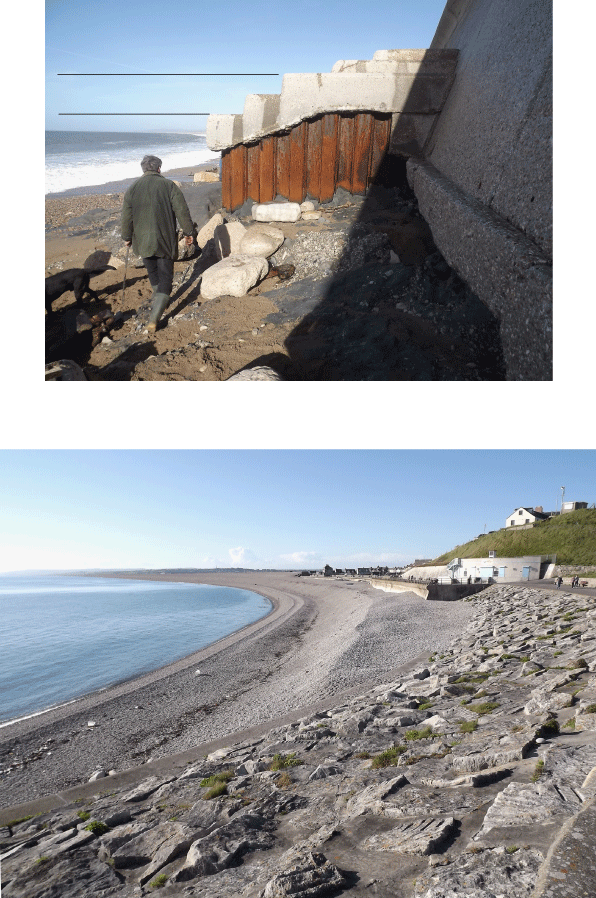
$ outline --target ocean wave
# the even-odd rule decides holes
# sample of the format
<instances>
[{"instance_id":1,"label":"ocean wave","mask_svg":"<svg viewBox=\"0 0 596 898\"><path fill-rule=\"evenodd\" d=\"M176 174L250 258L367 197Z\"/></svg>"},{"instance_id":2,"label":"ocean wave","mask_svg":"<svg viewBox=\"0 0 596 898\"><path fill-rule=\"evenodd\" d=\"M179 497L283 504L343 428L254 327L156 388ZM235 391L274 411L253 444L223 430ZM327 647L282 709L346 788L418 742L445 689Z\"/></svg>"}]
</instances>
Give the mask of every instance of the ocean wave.
<instances>
[{"instance_id":1,"label":"ocean wave","mask_svg":"<svg viewBox=\"0 0 596 898\"><path fill-rule=\"evenodd\" d=\"M139 177L143 174L140 168L140 158L108 161L110 155L101 153L93 161L88 158L75 163L71 157L53 158L46 163L45 186L45 193L56 193L75 188L99 185ZM197 166L213 159L219 158L219 153L203 146L189 151L159 154L163 161L163 171L190 166Z\"/></svg>"}]
</instances>

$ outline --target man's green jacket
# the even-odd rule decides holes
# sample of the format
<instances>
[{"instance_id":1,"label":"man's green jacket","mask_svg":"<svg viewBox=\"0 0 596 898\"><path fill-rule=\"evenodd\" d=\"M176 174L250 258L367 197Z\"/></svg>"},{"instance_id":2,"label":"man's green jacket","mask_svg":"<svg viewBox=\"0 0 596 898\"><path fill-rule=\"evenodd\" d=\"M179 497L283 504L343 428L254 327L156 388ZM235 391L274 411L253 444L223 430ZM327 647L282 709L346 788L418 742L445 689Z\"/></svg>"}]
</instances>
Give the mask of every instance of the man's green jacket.
<instances>
[{"instance_id":1,"label":"man's green jacket","mask_svg":"<svg viewBox=\"0 0 596 898\"><path fill-rule=\"evenodd\" d=\"M121 225L121 236L125 241L132 240L133 251L143 258L154 256L176 260L178 256L178 246L176 224L176 218L187 237L193 234L193 224L186 201L181 191L174 182L167 179L157 172L148 171L127 190L124 197Z\"/></svg>"}]
</instances>

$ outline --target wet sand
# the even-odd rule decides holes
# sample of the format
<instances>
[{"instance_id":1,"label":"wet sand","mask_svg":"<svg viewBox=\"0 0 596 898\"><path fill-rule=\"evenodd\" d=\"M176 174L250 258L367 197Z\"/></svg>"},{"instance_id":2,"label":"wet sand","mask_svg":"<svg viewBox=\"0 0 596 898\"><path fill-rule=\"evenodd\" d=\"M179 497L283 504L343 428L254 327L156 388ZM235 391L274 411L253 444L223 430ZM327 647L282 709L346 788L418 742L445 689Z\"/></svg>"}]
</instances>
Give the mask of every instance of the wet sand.
<instances>
[{"instance_id":1,"label":"wet sand","mask_svg":"<svg viewBox=\"0 0 596 898\"><path fill-rule=\"evenodd\" d=\"M0 765L3 771L1 807L12 806L87 782L95 770L136 771L125 775L142 779L155 769L201 756L214 747L266 731L279 720L295 719L311 707L336 704L342 695L390 678L397 669L449 644L471 614L471 604L427 602L411 593L388 593L372 588L367 582L304 577L289 573L250 572L204 575L130 575L134 578L206 583L250 589L272 600L271 614L190 656L131 681L113 686L46 713L0 728Z\"/></svg>"}]
</instances>

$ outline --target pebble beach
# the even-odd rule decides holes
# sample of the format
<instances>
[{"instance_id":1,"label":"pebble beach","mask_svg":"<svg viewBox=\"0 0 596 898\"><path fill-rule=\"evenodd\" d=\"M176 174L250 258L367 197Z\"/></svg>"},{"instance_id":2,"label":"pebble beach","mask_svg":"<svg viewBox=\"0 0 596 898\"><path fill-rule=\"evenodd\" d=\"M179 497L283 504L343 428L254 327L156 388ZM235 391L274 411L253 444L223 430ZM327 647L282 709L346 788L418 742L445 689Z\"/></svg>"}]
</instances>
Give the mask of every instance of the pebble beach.
<instances>
[{"instance_id":1,"label":"pebble beach","mask_svg":"<svg viewBox=\"0 0 596 898\"><path fill-rule=\"evenodd\" d=\"M188 758L202 756L232 735L263 730L337 697L386 679L392 672L444 648L462 629L472 613L469 604L428 602L411 593L386 593L370 586L368 582L302 577L289 573L251 573L196 575L146 575L146 579L198 582L248 589L272 601L271 614L190 656L131 681L117 684L49 712L0 727L0 766L2 770L2 808L23 803L87 782L98 769L112 772L116 777L132 769L146 770L156 763L166 765L182 754Z\"/></svg>"}]
</instances>

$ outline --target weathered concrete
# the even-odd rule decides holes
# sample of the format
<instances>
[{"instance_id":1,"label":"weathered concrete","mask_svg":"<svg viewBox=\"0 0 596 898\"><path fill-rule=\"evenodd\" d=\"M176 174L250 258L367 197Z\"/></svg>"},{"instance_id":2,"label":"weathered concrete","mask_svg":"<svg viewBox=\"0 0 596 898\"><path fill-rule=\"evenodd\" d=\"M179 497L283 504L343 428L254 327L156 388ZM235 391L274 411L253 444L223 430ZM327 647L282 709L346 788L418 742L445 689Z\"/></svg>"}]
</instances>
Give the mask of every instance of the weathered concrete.
<instances>
[{"instance_id":1,"label":"weathered concrete","mask_svg":"<svg viewBox=\"0 0 596 898\"><path fill-rule=\"evenodd\" d=\"M430 48L458 48L459 58L455 80L423 154L426 161L411 163L409 177L423 213L444 256L486 304L500 316L508 380L548 380L552 378L552 3L548 0L449 0Z\"/></svg>"},{"instance_id":2,"label":"weathered concrete","mask_svg":"<svg viewBox=\"0 0 596 898\"><path fill-rule=\"evenodd\" d=\"M213 114L208 117L206 131L207 145L214 150L223 150L289 129L302 121L330 112L393 112L394 149L403 143L416 139L420 148L427 139L436 116L442 107L453 82L458 52L451 49L443 50L407 49L377 51L372 60L352 61L339 61L330 73L290 73L283 76L281 95L261 94L247 94L242 115Z\"/></svg>"}]
</instances>

